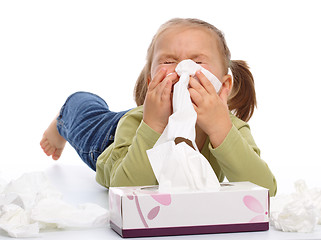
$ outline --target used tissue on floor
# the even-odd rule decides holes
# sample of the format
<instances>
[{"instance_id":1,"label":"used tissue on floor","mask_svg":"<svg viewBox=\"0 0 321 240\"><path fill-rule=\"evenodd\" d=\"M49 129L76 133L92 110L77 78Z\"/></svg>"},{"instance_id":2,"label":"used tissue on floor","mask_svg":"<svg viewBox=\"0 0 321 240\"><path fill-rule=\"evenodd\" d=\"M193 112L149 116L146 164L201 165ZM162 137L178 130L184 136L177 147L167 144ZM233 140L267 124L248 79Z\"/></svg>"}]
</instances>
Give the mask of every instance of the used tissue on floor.
<instances>
[{"instance_id":1,"label":"used tissue on floor","mask_svg":"<svg viewBox=\"0 0 321 240\"><path fill-rule=\"evenodd\" d=\"M87 203L76 207L67 203L62 200L62 194L52 187L44 173L36 172L38 173L26 173L19 178L8 183L4 181L0 181L0 228L7 232L10 237L29 237L38 236L40 229L52 229L57 228L61 229L72 228L79 228L102 227L107 225L109 216L109 212L105 209L95 204Z\"/></svg>"},{"instance_id":2,"label":"used tissue on floor","mask_svg":"<svg viewBox=\"0 0 321 240\"><path fill-rule=\"evenodd\" d=\"M225 184L221 186L214 172L206 158L200 153L195 142L195 127L197 116L190 98L188 87L190 76L194 76L196 71L201 70L213 84L218 93L222 85L215 76L191 60L185 60L178 64L176 71L181 79L174 85L173 100L173 113L170 117L167 126L153 148L147 151L148 156L159 186L109 188L110 226L123 237L137 237L190 234L232 232L268 230L269 195L267 189L258 186L249 182L242 182Z\"/></svg>"},{"instance_id":3,"label":"used tissue on floor","mask_svg":"<svg viewBox=\"0 0 321 240\"><path fill-rule=\"evenodd\" d=\"M288 195L282 195L272 198L271 199L271 216L270 220L272 226L279 230L287 232L306 232L304 233L312 232L317 224L321 224L321 189L309 189L306 184L303 180L298 180L300 181L295 182L295 186L296 192Z\"/></svg>"}]
</instances>

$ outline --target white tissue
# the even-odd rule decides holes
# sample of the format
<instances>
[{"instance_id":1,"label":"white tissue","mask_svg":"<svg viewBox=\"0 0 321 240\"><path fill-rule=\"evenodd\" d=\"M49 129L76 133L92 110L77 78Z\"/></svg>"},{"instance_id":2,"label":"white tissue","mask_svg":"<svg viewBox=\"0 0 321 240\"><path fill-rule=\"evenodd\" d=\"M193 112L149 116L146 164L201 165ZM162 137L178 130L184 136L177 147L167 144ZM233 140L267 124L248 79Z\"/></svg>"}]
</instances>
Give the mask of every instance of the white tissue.
<instances>
[{"instance_id":1,"label":"white tissue","mask_svg":"<svg viewBox=\"0 0 321 240\"><path fill-rule=\"evenodd\" d=\"M195 142L196 135L195 130L197 115L193 107L188 89L189 81L190 76L194 76L197 70L201 70L209 80L213 83L217 92L220 90L221 84L214 75L191 60L184 60L178 64L175 70L180 77L179 81L175 84L173 94L173 113L169 118L168 124L160 137L152 149L148 150L147 154L154 172L159 184L159 191L183 191L192 190L217 191L221 188L215 173L207 160L199 151ZM191 143L194 149L185 142L175 143L176 138L181 138L188 139Z\"/></svg>"},{"instance_id":2,"label":"white tissue","mask_svg":"<svg viewBox=\"0 0 321 240\"><path fill-rule=\"evenodd\" d=\"M317 224L321 224L321 189L309 189L303 180L300 180L295 183L296 192L289 195L282 195L277 197L271 198L271 209L270 222L272 226L279 230L289 232L312 232Z\"/></svg>"},{"instance_id":3,"label":"white tissue","mask_svg":"<svg viewBox=\"0 0 321 240\"><path fill-rule=\"evenodd\" d=\"M193 61L189 59L187 59L182 61L178 64L175 70L180 77L184 72L186 73L190 73L191 76L195 77L195 73L200 70L212 84L215 88L217 93L219 92L222 85L221 83L216 76L206 69L201 66L202 65L197 64Z\"/></svg>"},{"instance_id":4,"label":"white tissue","mask_svg":"<svg viewBox=\"0 0 321 240\"><path fill-rule=\"evenodd\" d=\"M39 235L39 229L68 228L80 228L99 227L106 226L108 221L109 216L107 210L95 204L88 203L76 207L66 203L62 199L62 194L52 187L44 173L26 173L16 180L14 180L7 184L3 181L0 181L0 228L7 232L10 237L31 237Z\"/></svg>"},{"instance_id":5,"label":"white tissue","mask_svg":"<svg viewBox=\"0 0 321 240\"><path fill-rule=\"evenodd\" d=\"M106 226L108 217L108 213L106 210L95 204L89 203L83 204L76 207L66 203L60 199L49 199L44 199L39 202L32 211L31 216L32 219L38 222L44 223L55 224L59 228L82 228L101 227Z\"/></svg>"}]
</instances>

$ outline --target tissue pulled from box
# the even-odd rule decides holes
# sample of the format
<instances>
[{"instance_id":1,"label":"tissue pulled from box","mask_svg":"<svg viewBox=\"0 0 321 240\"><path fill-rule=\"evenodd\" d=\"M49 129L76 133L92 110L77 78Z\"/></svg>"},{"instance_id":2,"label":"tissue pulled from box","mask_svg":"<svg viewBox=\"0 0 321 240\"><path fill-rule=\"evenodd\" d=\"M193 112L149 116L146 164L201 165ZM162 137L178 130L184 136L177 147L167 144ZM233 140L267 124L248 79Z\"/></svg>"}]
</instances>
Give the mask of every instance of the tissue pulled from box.
<instances>
[{"instance_id":1,"label":"tissue pulled from box","mask_svg":"<svg viewBox=\"0 0 321 240\"><path fill-rule=\"evenodd\" d=\"M180 77L179 81L174 85L173 98L173 113L169 118L167 126L153 148L147 151L148 157L157 180L159 184L159 191L185 191L190 190L217 191L221 188L215 173L207 160L199 151L195 142L196 133L195 129L197 116L192 103L188 89L190 77L195 75L196 71L201 70L205 75L213 84L217 92L221 89L221 82L211 73L191 60L184 60L177 65L175 70Z\"/></svg>"},{"instance_id":2,"label":"tissue pulled from box","mask_svg":"<svg viewBox=\"0 0 321 240\"><path fill-rule=\"evenodd\" d=\"M282 195L272 198L271 199L271 211L270 222L272 226L279 230L287 232L313 232L316 225L321 223L321 189L309 189L306 184L303 180L300 180L295 183L296 192L288 195Z\"/></svg>"},{"instance_id":3,"label":"tissue pulled from box","mask_svg":"<svg viewBox=\"0 0 321 240\"><path fill-rule=\"evenodd\" d=\"M10 237L31 237L39 235L39 229L49 229L58 228L62 229L73 228L77 228L102 227L107 225L109 217L109 211L95 204L87 203L76 207L66 203L62 199L62 193L53 188L44 173L36 172L38 173L25 173L19 178L7 184L5 181L0 181L0 228L7 232Z\"/></svg>"}]
</instances>

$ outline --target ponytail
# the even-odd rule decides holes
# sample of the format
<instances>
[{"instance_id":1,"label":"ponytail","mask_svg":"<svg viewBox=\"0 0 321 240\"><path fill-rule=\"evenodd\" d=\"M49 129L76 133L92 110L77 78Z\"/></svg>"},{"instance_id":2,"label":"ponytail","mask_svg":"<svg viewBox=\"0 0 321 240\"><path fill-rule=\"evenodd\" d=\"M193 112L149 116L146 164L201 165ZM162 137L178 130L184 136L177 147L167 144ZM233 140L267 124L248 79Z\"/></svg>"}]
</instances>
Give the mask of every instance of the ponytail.
<instances>
[{"instance_id":1,"label":"ponytail","mask_svg":"<svg viewBox=\"0 0 321 240\"><path fill-rule=\"evenodd\" d=\"M256 100L256 95L254 85L254 79L252 74L249 69L249 67L245 61L239 60L230 60L230 68L232 72L233 76L233 85L231 93L228 100L228 106L230 111L233 111L236 116L244 121L249 121L249 120L253 114L255 106L257 105Z\"/></svg>"}]
</instances>

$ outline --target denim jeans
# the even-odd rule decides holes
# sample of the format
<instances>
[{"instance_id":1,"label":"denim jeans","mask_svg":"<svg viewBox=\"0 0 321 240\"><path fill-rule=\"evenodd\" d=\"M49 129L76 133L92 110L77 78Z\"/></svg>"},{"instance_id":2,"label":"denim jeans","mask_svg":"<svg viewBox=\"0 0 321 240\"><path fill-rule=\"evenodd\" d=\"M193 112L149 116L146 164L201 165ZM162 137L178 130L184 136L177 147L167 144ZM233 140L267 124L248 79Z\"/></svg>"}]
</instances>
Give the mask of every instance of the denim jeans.
<instances>
[{"instance_id":1,"label":"denim jeans","mask_svg":"<svg viewBox=\"0 0 321 240\"><path fill-rule=\"evenodd\" d=\"M129 110L120 112L111 112L106 102L98 96L94 94L86 92L77 92L68 97L68 98L63 106L57 119L57 128L60 135L66 139L76 151L82 160L91 168L95 171L96 169L96 162L98 157L114 140L115 131L119 120Z\"/></svg>"}]
</instances>

